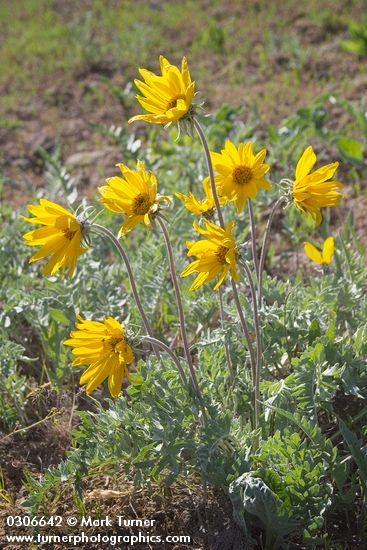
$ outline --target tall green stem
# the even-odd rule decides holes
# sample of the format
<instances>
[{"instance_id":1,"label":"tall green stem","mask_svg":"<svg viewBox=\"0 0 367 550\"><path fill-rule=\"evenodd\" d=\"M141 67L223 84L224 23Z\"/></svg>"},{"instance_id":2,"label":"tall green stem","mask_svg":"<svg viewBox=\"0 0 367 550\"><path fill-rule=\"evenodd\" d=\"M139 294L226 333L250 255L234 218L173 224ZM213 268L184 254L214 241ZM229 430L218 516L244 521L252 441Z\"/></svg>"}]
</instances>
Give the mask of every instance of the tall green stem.
<instances>
[{"instance_id":1,"label":"tall green stem","mask_svg":"<svg viewBox=\"0 0 367 550\"><path fill-rule=\"evenodd\" d=\"M225 353L231 384L234 385L235 379L235 374L232 363L229 349L227 340L225 335L224 347L225 349ZM224 332L225 324L224 304L223 295L223 290L221 286L218 288L219 294L220 313L221 323L221 327Z\"/></svg>"},{"instance_id":2,"label":"tall green stem","mask_svg":"<svg viewBox=\"0 0 367 550\"><path fill-rule=\"evenodd\" d=\"M252 279L251 272L246 262L244 262L240 264L242 265L246 273L249 283L250 291L252 299L256 340L256 361L255 382L254 386L255 390L254 400L255 422L254 422L256 429L259 423L260 395L261 362L262 356L262 341L261 334L260 321L257 303L257 297L255 287Z\"/></svg>"},{"instance_id":3,"label":"tall green stem","mask_svg":"<svg viewBox=\"0 0 367 550\"><path fill-rule=\"evenodd\" d=\"M262 306L263 292L263 274L266 255L267 254L268 244L270 236L270 232L275 212L280 205L285 199L284 197L280 197L275 203L270 213L267 223L263 239L260 258L259 268L258 289L258 298L259 308L263 307Z\"/></svg>"},{"instance_id":4,"label":"tall green stem","mask_svg":"<svg viewBox=\"0 0 367 550\"><path fill-rule=\"evenodd\" d=\"M204 133L198 121L194 117L193 121L194 125L203 146L207 163L212 193L220 225L224 229L225 227L224 220L219 201L215 181L215 177L208 144ZM232 290L241 324L247 343L253 376L253 382L255 385L255 379L256 365L255 356L246 320L245 319L240 302L236 285L232 278L231 282L232 284Z\"/></svg>"},{"instance_id":5,"label":"tall green stem","mask_svg":"<svg viewBox=\"0 0 367 550\"><path fill-rule=\"evenodd\" d=\"M256 230L256 227L253 208L251 199L248 199L249 217L250 217L251 233L252 253L254 266L257 279L257 282L259 279L259 264L257 254Z\"/></svg>"},{"instance_id":6,"label":"tall green stem","mask_svg":"<svg viewBox=\"0 0 367 550\"><path fill-rule=\"evenodd\" d=\"M166 226L162 218L158 216L157 221L160 226L161 227L165 242L168 256L172 282L174 287L177 306L179 318L181 335L186 358L189 368L196 395L201 399L201 394L196 375L189 347L187 335L185 318L180 291L175 268L174 258L172 246Z\"/></svg>"},{"instance_id":7,"label":"tall green stem","mask_svg":"<svg viewBox=\"0 0 367 550\"><path fill-rule=\"evenodd\" d=\"M119 241L112 232L108 229L98 224L93 224L90 229L98 234L101 234L105 236L112 242L123 261L127 272L131 287L132 292L134 297L142 320L146 331L150 337L154 336L150 323L146 315L142 304L139 295L136 285L134 277L128 257L125 251L121 245ZM153 346L153 348L158 358L159 358L159 350Z\"/></svg>"},{"instance_id":8,"label":"tall green stem","mask_svg":"<svg viewBox=\"0 0 367 550\"><path fill-rule=\"evenodd\" d=\"M215 177L209 149L207 141L204 133L198 121L194 118L194 126L198 134L204 149L208 170L210 179L212 195L213 195L215 205L220 225L223 229L225 227L224 220L220 205L217 191L215 183Z\"/></svg>"},{"instance_id":9,"label":"tall green stem","mask_svg":"<svg viewBox=\"0 0 367 550\"><path fill-rule=\"evenodd\" d=\"M239 296L237 290L236 283L232 280L231 282L232 286L232 290L237 309L241 324L242 328L244 332L247 343L250 356L250 362L251 366L252 376L253 385L255 386L256 376L256 362L254 350L247 325L240 302Z\"/></svg>"}]
</instances>

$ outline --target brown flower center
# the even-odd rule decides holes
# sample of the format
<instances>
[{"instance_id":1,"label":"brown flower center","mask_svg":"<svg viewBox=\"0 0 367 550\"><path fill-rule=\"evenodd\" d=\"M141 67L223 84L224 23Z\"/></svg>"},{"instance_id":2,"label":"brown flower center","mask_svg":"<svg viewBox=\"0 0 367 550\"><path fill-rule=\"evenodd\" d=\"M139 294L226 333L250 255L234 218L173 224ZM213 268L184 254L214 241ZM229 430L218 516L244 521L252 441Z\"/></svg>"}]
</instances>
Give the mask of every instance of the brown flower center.
<instances>
[{"instance_id":1,"label":"brown flower center","mask_svg":"<svg viewBox=\"0 0 367 550\"><path fill-rule=\"evenodd\" d=\"M185 99L185 96L181 94L180 94L170 100L167 107L167 110L169 110L176 107L177 105L177 101L180 99Z\"/></svg>"},{"instance_id":2,"label":"brown flower center","mask_svg":"<svg viewBox=\"0 0 367 550\"><path fill-rule=\"evenodd\" d=\"M250 168L246 166L237 166L233 171L232 175L234 183L240 186L244 186L250 182L253 176L251 168Z\"/></svg>"},{"instance_id":3,"label":"brown flower center","mask_svg":"<svg viewBox=\"0 0 367 550\"><path fill-rule=\"evenodd\" d=\"M137 215L143 215L149 212L150 209L152 205L151 202L149 195L146 193L144 194L140 194L136 197L135 197L132 208L134 214Z\"/></svg>"},{"instance_id":4,"label":"brown flower center","mask_svg":"<svg viewBox=\"0 0 367 550\"><path fill-rule=\"evenodd\" d=\"M71 241L76 233L76 231L73 231L69 229L64 229L66 230L63 230L64 235L67 239Z\"/></svg>"},{"instance_id":5,"label":"brown flower center","mask_svg":"<svg viewBox=\"0 0 367 550\"><path fill-rule=\"evenodd\" d=\"M215 253L219 263L225 264L226 262L226 255L229 250L230 249L224 246L219 246Z\"/></svg>"},{"instance_id":6,"label":"brown flower center","mask_svg":"<svg viewBox=\"0 0 367 550\"><path fill-rule=\"evenodd\" d=\"M118 344L124 340L125 339L121 338L115 337L116 338L112 338L109 340L109 344L114 352L117 353L116 348Z\"/></svg>"}]
</instances>

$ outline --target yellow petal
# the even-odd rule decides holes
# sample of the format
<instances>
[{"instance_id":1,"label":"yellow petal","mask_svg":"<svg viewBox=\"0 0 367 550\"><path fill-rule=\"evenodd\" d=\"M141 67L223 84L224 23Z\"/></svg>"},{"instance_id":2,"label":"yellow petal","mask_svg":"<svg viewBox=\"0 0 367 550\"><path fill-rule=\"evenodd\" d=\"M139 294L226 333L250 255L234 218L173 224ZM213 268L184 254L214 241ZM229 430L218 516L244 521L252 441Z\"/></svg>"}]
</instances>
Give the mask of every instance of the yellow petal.
<instances>
[{"instance_id":1,"label":"yellow petal","mask_svg":"<svg viewBox=\"0 0 367 550\"><path fill-rule=\"evenodd\" d=\"M304 242L304 249L307 256L313 261L321 265L323 264L323 258L319 250L312 244L308 242Z\"/></svg>"},{"instance_id":2,"label":"yellow petal","mask_svg":"<svg viewBox=\"0 0 367 550\"><path fill-rule=\"evenodd\" d=\"M323 262L327 264L330 264L332 258L334 253L334 238L331 236L326 239L323 246L322 256L323 258Z\"/></svg>"},{"instance_id":3,"label":"yellow petal","mask_svg":"<svg viewBox=\"0 0 367 550\"><path fill-rule=\"evenodd\" d=\"M122 387L122 383L125 371L124 365L119 365L114 368L108 378L108 388L112 397L116 398L120 395Z\"/></svg>"},{"instance_id":4,"label":"yellow petal","mask_svg":"<svg viewBox=\"0 0 367 550\"><path fill-rule=\"evenodd\" d=\"M309 146L304 152L299 160L297 164L296 171L296 180L300 180L308 174L311 170L316 162L317 159L312 147L313 146Z\"/></svg>"}]
</instances>

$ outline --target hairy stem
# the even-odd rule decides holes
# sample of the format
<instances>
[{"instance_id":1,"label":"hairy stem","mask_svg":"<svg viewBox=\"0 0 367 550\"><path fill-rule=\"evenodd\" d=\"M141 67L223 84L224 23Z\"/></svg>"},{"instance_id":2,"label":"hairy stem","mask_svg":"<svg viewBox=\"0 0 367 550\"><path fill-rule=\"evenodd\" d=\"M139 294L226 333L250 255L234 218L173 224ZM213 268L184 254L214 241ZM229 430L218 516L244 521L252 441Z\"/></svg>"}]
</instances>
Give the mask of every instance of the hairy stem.
<instances>
[{"instance_id":1,"label":"hairy stem","mask_svg":"<svg viewBox=\"0 0 367 550\"><path fill-rule=\"evenodd\" d=\"M259 268L258 285L258 297L259 309L262 305L263 293L263 274L266 255L270 236L270 232L275 212L282 202L285 200L284 197L280 197L273 206L268 219L263 239L260 258Z\"/></svg>"},{"instance_id":2,"label":"hairy stem","mask_svg":"<svg viewBox=\"0 0 367 550\"><path fill-rule=\"evenodd\" d=\"M235 374L232 363L229 349L227 340L225 335L225 340L224 345L225 349L225 353L229 374L231 385L234 385L235 379ZM225 324L224 303L223 298L223 290L221 286L220 286L218 290L219 290L219 296L220 312L221 324L222 330L224 330Z\"/></svg>"},{"instance_id":3,"label":"hairy stem","mask_svg":"<svg viewBox=\"0 0 367 550\"><path fill-rule=\"evenodd\" d=\"M250 217L251 233L252 253L254 266L257 279L257 282L259 279L259 264L257 254L256 230L256 227L253 208L251 199L248 199L249 217Z\"/></svg>"},{"instance_id":4,"label":"hairy stem","mask_svg":"<svg viewBox=\"0 0 367 550\"><path fill-rule=\"evenodd\" d=\"M160 226L161 227L165 242L168 256L172 282L174 287L177 307L178 311L181 336L186 358L189 367L191 378L197 395L201 400L201 394L196 375L189 347L184 313L181 296L176 273L174 259L173 251L167 228L162 218L158 216L157 221Z\"/></svg>"},{"instance_id":5,"label":"hairy stem","mask_svg":"<svg viewBox=\"0 0 367 550\"><path fill-rule=\"evenodd\" d=\"M198 134L204 149L206 159L209 173L212 193L214 200L219 222L221 227L225 228L224 220L219 201L215 181L215 177L208 144L204 133L198 121L194 117L194 126ZM246 321L242 309L240 302L236 285L232 278L232 289L242 329L246 338L248 350L250 355L250 359L253 376L253 383L255 383L255 378L254 378L256 366L254 352Z\"/></svg>"},{"instance_id":6,"label":"hairy stem","mask_svg":"<svg viewBox=\"0 0 367 550\"><path fill-rule=\"evenodd\" d=\"M231 282L232 286L232 290L240 320L241 324L247 343L250 356L250 360L252 375L252 382L255 387L256 375L256 362L254 350L246 321L243 312L240 302L236 284L233 280Z\"/></svg>"},{"instance_id":7,"label":"hairy stem","mask_svg":"<svg viewBox=\"0 0 367 550\"><path fill-rule=\"evenodd\" d=\"M167 353L171 358L174 362L180 375L181 379L183 383L186 388L188 387L188 382L184 371L182 367L178 358L166 344L157 339L150 336L145 336L144 335L143 340L151 343L159 347Z\"/></svg>"},{"instance_id":8,"label":"hairy stem","mask_svg":"<svg viewBox=\"0 0 367 550\"><path fill-rule=\"evenodd\" d=\"M241 265L245 271L248 279L252 301L253 309L256 340L256 365L254 389L255 389L254 401L255 421L255 430L258 426L259 422L260 398L260 380L261 370L262 348L262 340L261 335L260 320L257 303L257 299L255 287L252 278L251 271L246 262L241 263Z\"/></svg>"},{"instance_id":9,"label":"hairy stem","mask_svg":"<svg viewBox=\"0 0 367 550\"><path fill-rule=\"evenodd\" d=\"M207 141L204 133L198 121L194 117L194 126L198 134L204 149L210 180L212 193L218 217L221 227L224 228L224 220L219 201L218 195L215 183L215 177L209 149Z\"/></svg>"},{"instance_id":10,"label":"hairy stem","mask_svg":"<svg viewBox=\"0 0 367 550\"><path fill-rule=\"evenodd\" d=\"M119 241L112 232L108 229L98 224L94 224L91 226L91 230L97 233L106 236L113 244L124 262L130 283L132 292L134 296L140 315L146 331L150 337L153 337L153 331L151 327L150 323L146 315L142 304L139 295L129 260L127 255L125 251ZM154 345L153 347L154 351L159 359L159 351Z\"/></svg>"}]
</instances>

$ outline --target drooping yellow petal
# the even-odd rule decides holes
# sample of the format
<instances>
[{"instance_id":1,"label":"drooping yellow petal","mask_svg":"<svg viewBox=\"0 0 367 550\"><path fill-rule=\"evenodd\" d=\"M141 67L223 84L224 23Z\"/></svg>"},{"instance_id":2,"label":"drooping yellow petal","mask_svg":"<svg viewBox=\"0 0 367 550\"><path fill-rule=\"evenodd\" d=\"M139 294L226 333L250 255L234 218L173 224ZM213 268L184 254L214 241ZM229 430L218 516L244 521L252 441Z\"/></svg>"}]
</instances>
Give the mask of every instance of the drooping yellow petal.
<instances>
[{"instance_id":1,"label":"drooping yellow petal","mask_svg":"<svg viewBox=\"0 0 367 550\"><path fill-rule=\"evenodd\" d=\"M23 237L27 245L42 247L30 258L30 263L51 256L43 271L44 275L54 275L57 271L61 269L61 276L64 276L66 268L68 268L70 279L73 275L78 257L86 252L87 249L81 246L84 229L82 225L73 214L61 206L45 199L40 199L40 205L28 205L28 211L36 217L23 219L31 223L42 225L42 227L26 233Z\"/></svg>"},{"instance_id":2,"label":"drooping yellow petal","mask_svg":"<svg viewBox=\"0 0 367 550\"><path fill-rule=\"evenodd\" d=\"M118 320L108 316L103 322L87 320L78 315L79 322L76 323L76 330L71 332L70 338L64 341L65 345L72 348L72 352L76 359L72 362L73 366L80 366L84 365L88 367L82 375L80 380L80 384L87 384L86 391L88 395L94 391L108 377L108 387L112 397L118 397L121 391L123 377L128 375L127 365L131 364L134 359L133 351L125 339L124 328Z\"/></svg>"},{"instance_id":3,"label":"drooping yellow petal","mask_svg":"<svg viewBox=\"0 0 367 550\"><path fill-rule=\"evenodd\" d=\"M306 214L310 214L314 219L318 226L322 220L322 214L320 210L322 208L338 205L342 196L337 190L344 186L338 181L329 180L333 177L338 166L337 162L323 166L311 173L310 172L314 165L317 159L311 146L309 146L303 154L297 164L295 179L293 185L292 194L295 206L302 212Z\"/></svg>"},{"instance_id":4,"label":"drooping yellow petal","mask_svg":"<svg viewBox=\"0 0 367 550\"><path fill-rule=\"evenodd\" d=\"M115 398L119 396L121 392L123 378L125 374L125 370L124 365L120 364L113 369L108 378L108 388L110 392L111 396Z\"/></svg>"},{"instance_id":5,"label":"drooping yellow petal","mask_svg":"<svg viewBox=\"0 0 367 550\"><path fill-rule=\"evenodd\" d=\"M135 96L140 104L148 114L142 115L137 115L129 119L129 123L139 120L156 124L165 124L179 120L185 116L191 108L193 98L195 91L195 84L191 79L186 58L182 58L181 69L171 64L162 54L159 59L160 64L161 76L157 75L145 69L138 69L144 81L135 80L135 84L143 96Z\"/></svg>"},{"instance_id":6,"label":"drooping yellow petal","mask_svg":"<svg viewBox=\"0 0 367 550\"><path fill-rule=\"evenodd\" d=\"M325 240L322 253L323 261L326 264L330 264L332 258L334 254L334 238L331 236Z\"/></svg>"},{"instance_id":7,"label":"drooping yellow petal","mask_svg":"<svg viewBox=\"0 0 367 550\"><path fill-rule=\"evenodd\" d=\"M311 243L305 241L304 245L304 249L307 256L313 261L321 265L323 264L323 259L322 255L318 249Z\"/></svg>"},{"instance_id":8,"label":"drooping yellow petal","mask_svg":"<svg viewBox=\"0 0 367 550\"><path fill-rule=\"evenodd\" d=\"M229 272L237 281L238 275L236 268L236 257L237 251L235 242L233 238L232 233L234 222L232 222L224 229L205 219L205 228L200 227L195 221L193 225L195 230L206 238L195 242L187 241L188 251L188 256L194 256L198 259L189 264L181 273L181 277L185 277L194 273L198 273L189 290L195 290L204 284L214 279L219 275L219 280L213 289L217 289L223 282Z\"/></svg>"}]
</instances>

